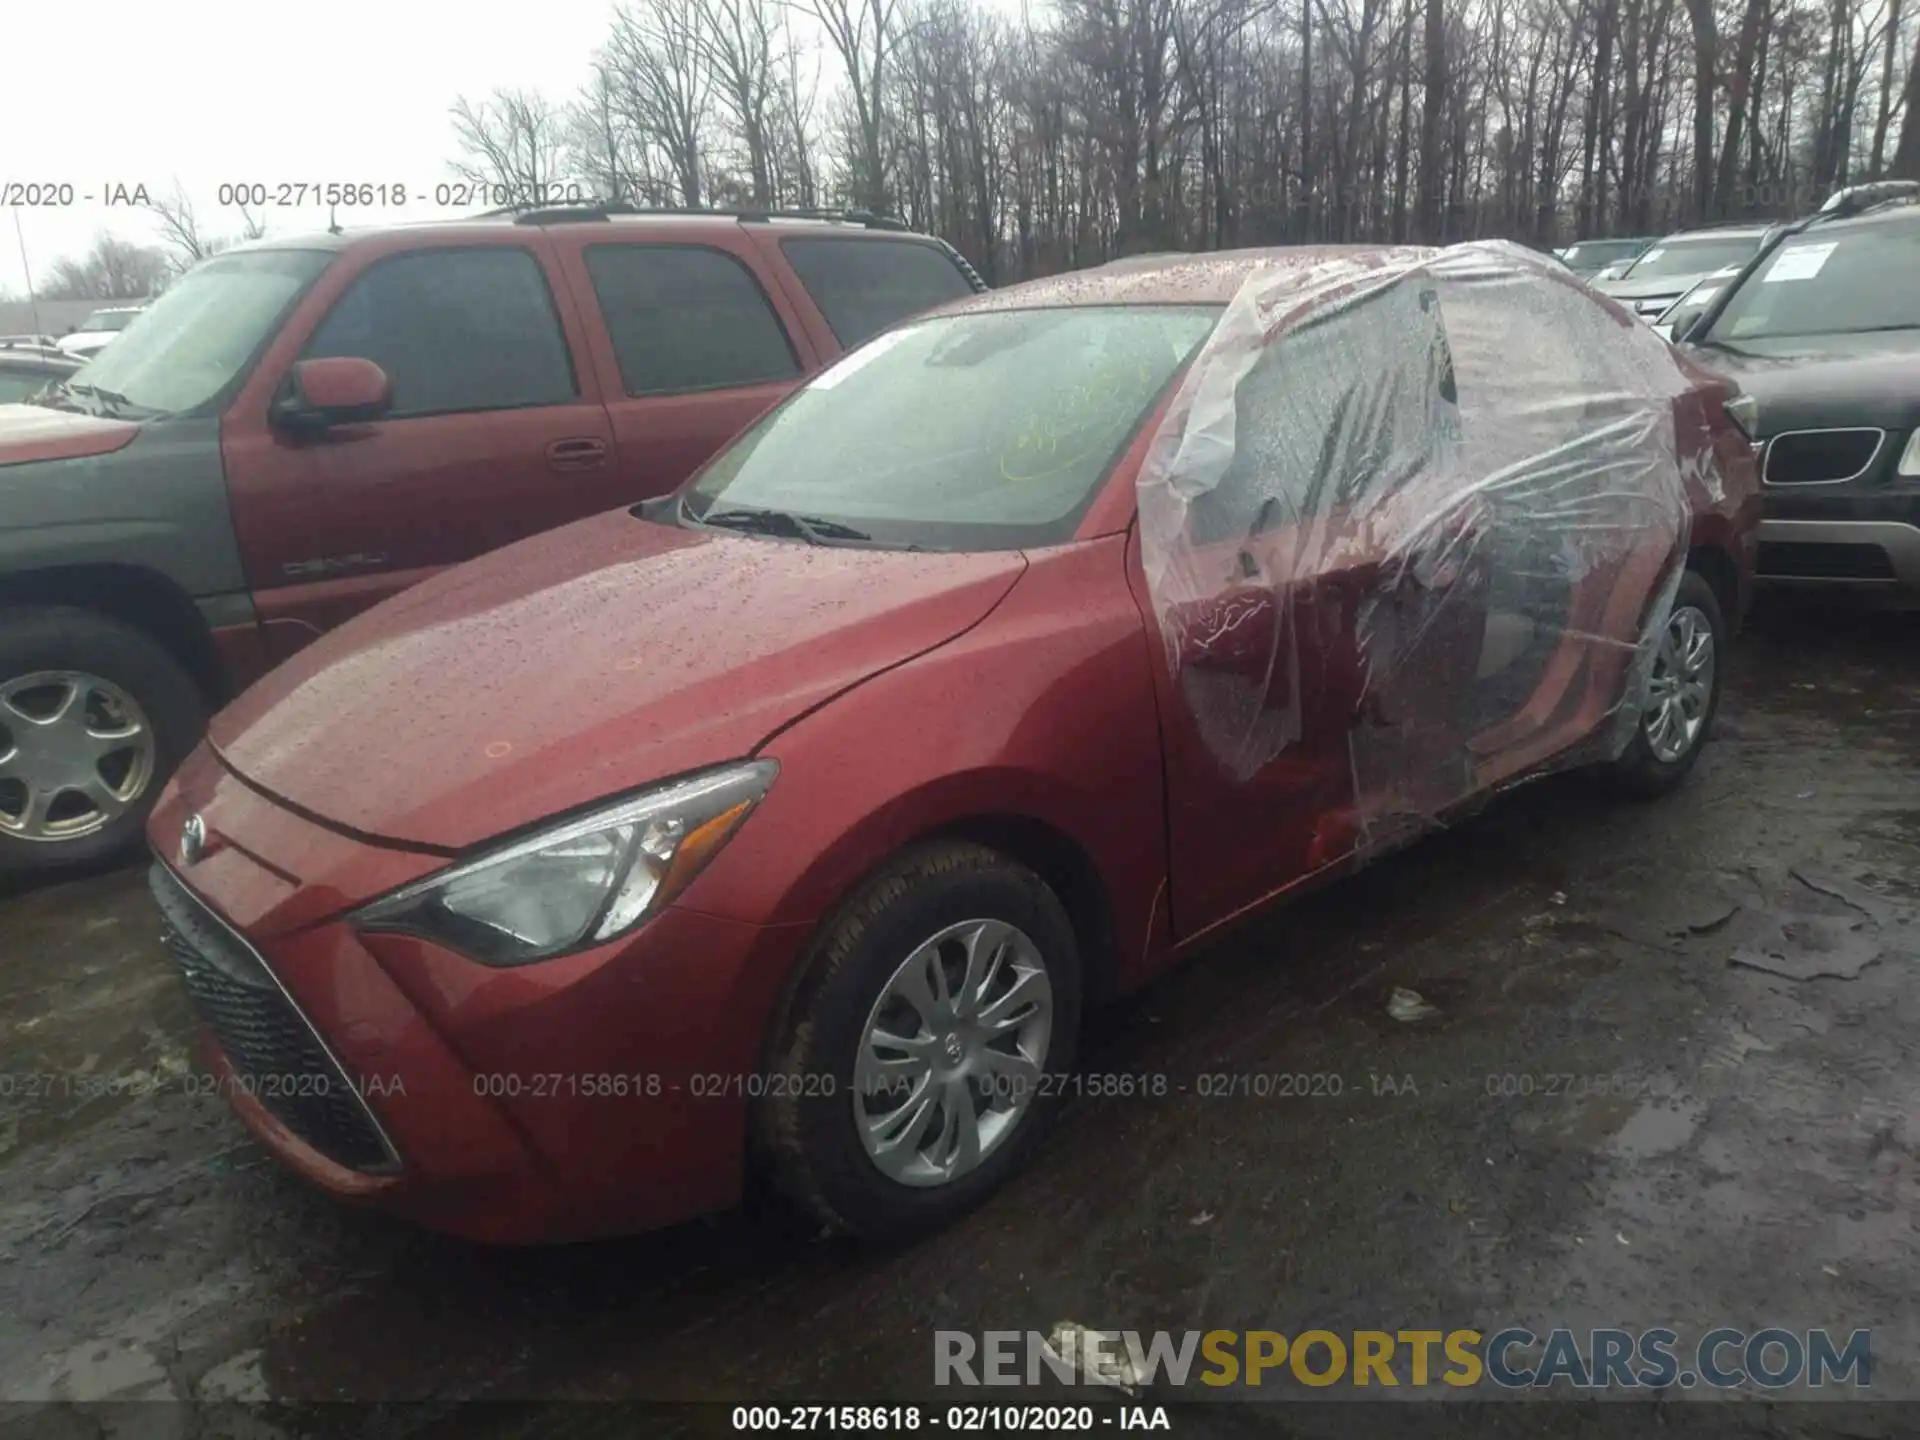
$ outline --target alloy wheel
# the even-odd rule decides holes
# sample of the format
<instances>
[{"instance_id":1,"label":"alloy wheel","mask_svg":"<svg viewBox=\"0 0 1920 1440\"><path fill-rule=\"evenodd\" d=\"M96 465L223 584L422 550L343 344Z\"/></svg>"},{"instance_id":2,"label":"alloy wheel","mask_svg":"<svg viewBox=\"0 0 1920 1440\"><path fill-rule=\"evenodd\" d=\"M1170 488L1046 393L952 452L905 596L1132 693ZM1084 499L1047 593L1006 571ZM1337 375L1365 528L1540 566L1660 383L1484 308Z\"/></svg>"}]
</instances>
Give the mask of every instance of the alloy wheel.
<instances>
[{"instance_id":1,"label":"alloy wheel","mask_svg":"<svg viewBox=\"0 0 1920 1440\"><path fill-rule=\"evenodd\" d=\"M1054 1009L1049 975L1038 947L1023 930L1001 921L978 918L946 927L920 944L896 969L870 1011L861 1035L854 1077L854 1117L865 1151L882 1173L901 1184L918 1187L943 1186L976 1169L1005 1143L1028 1111L1043 1082Z\"/></svg>"},{"instance_id":2,"label":"alloy wheel","mask_svg":"<svg viewBox=\"0 0 1920 1440\"><path fill-rule=\"evenodd\" d=\"M1674 609L1656 652L1643 724L1649 748L1656 760L1669 765L1685 757L1699 741L1712 698L1716 663L1714 631L1706 615L1694 606L1682 605Z\"/></svg>"},{"instance_id":3,"label":"alloy wheel","mask_svg":"<svg viewBox=\"0 0 1920 1440\"><path fill-rule=\"evenodd\" d=\"M96 675L78 671L42 671L0 681L0 835L30 841L55 842L81 838L107 827L138 802L154 778L156 749L153 728L140 706L120 687Z\"/></svg>"}]
</instances>

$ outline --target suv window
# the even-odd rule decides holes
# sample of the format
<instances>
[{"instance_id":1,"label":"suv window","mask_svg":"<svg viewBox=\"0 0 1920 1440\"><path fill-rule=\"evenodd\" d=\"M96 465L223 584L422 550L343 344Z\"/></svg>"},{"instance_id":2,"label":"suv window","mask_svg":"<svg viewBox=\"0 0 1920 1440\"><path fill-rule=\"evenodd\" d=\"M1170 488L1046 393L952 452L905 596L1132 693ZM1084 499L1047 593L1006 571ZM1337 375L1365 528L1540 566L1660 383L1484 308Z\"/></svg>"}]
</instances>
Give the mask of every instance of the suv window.
<instances>
[{"instance_id":1,"label":"suv window","mask_svg":"<svg viewBox=\"0 0 1920 1440\"><path fill-rule=\"evenodd\" d=\"M971 295L974 287L950 255L938 247L919 241L813 237L783 239L781 249L843 346L851 348L901 320L944 303Z\"/></svg>"},{"instance_id":2,"label":"suv window","mask_svg":"<svg viewBox=\"0 0 1920 1440\"><path fill-rule=\"evenodd\" d=\"M340 297L308 343L304 358L352 356L373 360L388 374L394 395L390 418L564 404L579 395L571 360L542 268L529 252L516 248L479 247L410 253L378 261Z\"/></svg>"},{"instance_id":3,"label":"suv window","mask_svg":"<svg viewBox=\"0 0 1920 1440\"><path fill-rule=\"evenodd\" d=\"M739 261L721 250L699 246L628 243L588 245L584 258L612 343L627 395L646 396L754 385L798 376L802 369L785 331L755 276Z\"/></svg>"}]
</instances>

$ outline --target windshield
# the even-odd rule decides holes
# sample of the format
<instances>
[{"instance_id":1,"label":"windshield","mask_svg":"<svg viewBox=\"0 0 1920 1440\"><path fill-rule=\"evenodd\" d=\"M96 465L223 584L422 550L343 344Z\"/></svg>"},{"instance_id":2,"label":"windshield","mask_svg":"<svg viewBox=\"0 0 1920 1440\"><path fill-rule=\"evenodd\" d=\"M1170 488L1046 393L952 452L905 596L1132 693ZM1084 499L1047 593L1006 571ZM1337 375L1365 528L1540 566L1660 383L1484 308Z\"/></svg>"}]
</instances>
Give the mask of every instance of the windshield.
<instances>
[{"instance_id":1,"label":"windshield","mask_svg":"<svg viewBox=\"0 0 1920 1440\"><path fill-rule=\"evenodd\" d=\"M972 313L917 322L887 332L822 373L738 439L684 494L684 509L696 522L725 523L728 512L769 511L798 515L893 545L983 550L1057 543L1069 538L1117 457L1174 376L1211 331L1216 308L1125 306Z\"/></svg>"},{"instance_id":2,"label":"windshield","mask_svg":"<svg viewBox=\"0 0 1920 1440\"><path fill-rule=\"evenodd\" d=\"M1711 239L1670 240L1654 246L1623 272L1622 278L1634 281L1704 273L1743 263L1758 250L1761 237L1757 235L1719 237Z\"/></svg>"},{"instance_id":3,"label":"windshield","mask_svg":"<svg viewBox=\"0 0 1920 1440\"><path fill-rule=\"evenodd\" d=\"M1784 242L1730 300L1716 321L1708 341L1753 339L1920 328L1920 209L1895 219L1840 231L1802 233Z\"/></svg>"},{"instance_id":4,"label":"windshield","mask_svg":"<svg viewBox=\"0 0 1920 1440\"><path fill-rule=\"evenodd\" d=\"M1630 258L1646 247L1646 240L1607 240L1578 243L1563 252L1562 259L1569 267L1582 270L1595 270L1621 260Z\"/></svg>"},{"instance_id":5,"label":"windshield","mask_svg":"<svg viewBox=\"0 0 1920 1440\"><path fill-rule=\"evenodd\" d=\"M115 311L97 311L88 316L78 328L78 332L109 332L122 330L141 312L134 310L117 310Z\"/></svg>"},{"instance_id":6,"label":"windshield","mask_svg":"<svg viewBox=\"0 0 1920 1440\"><path fill-rule=\"evenodd\" d=\"M219 256L202 264L178 280L115 341L74 375L70 386L82 401L90 398L147 415L191 411L218 395L248 364L290 305L331 259L330 251L274 250Z\"/></svg>"}]
</instances>

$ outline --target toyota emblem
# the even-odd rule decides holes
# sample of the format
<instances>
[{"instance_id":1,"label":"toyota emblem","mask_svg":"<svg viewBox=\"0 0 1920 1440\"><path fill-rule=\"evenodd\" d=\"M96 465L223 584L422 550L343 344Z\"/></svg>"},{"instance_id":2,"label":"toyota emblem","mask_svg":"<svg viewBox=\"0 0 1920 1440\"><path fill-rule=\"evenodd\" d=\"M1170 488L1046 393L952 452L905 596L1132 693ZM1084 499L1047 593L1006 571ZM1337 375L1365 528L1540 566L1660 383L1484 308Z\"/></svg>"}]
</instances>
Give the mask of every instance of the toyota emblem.
<instances>
[{"instance_id":1,"label":"toyota emblem","mask_svg":"<svg viewBox=\"0 0 1920 1440\"><path fill-rule=\"evenodd\" d=\"M178 857L182 866L192 866L202 858L206 845L206 828L202 817L196 813L188 817L182 828L178 846Z\"/></svg>"}]
</instances>

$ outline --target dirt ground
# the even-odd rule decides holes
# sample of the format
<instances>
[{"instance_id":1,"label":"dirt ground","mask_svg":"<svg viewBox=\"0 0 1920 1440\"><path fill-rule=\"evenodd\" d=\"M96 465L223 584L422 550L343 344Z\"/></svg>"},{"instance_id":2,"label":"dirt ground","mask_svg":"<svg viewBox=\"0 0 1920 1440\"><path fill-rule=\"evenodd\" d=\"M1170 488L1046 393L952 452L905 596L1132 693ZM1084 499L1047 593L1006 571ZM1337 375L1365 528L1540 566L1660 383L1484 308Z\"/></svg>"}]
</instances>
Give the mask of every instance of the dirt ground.
<instances>
[{"instance_id":1,"label":"dirt ground","mask_svg":"<svg viewBox=\"0 0 1920 1440\"><path fill-rule=\"evenodd\" d=\"M592 1409L459 1408L466 1401L614 1398L952 1402L933 1382L934 1330L1045 1329L1066 1318L1104 1329L1629 1327L1873 1329L1875 1395L1920 1402L1920 927L1920 618L1770 608L1737 647L1717 739L1685 792L1658 804L1619 804L1577 776L1545 783L1245 933L1093 1022L1088 1069L1166 1075L1166 1096L1075 1101L1037 1166L957 1229L901 1253L861 1253L741 1215L616 1243L540 1252L481 1251L333 1204L281 1172L215 1100L190 1093L189 1021L135 868L0 899L0 1140L0 1397L11 1399L393 1400L387 1433L646 1433ZM1338 1076L1338 1094L1202 1096L1200 1075ZM195 1433L188 1407L131 1407L164 1434ZM1405 1023L1387 1012L1394 987L1416 990L1438 1013ZM1263 1433L1306 1433L1305 1411L1262 1405ZM1901 1433L1855 1419L1797 1423L1808 1433ZM1728 1407L1767 1433L1803 1433L1754 1403ZM1559 1433L1571 1405L1531 1411L1524 1434ZM0 1430L46 1411L0 1410ZM289 1434L257 1413L251 1434Z\"/></svg>"}]
</instances>

